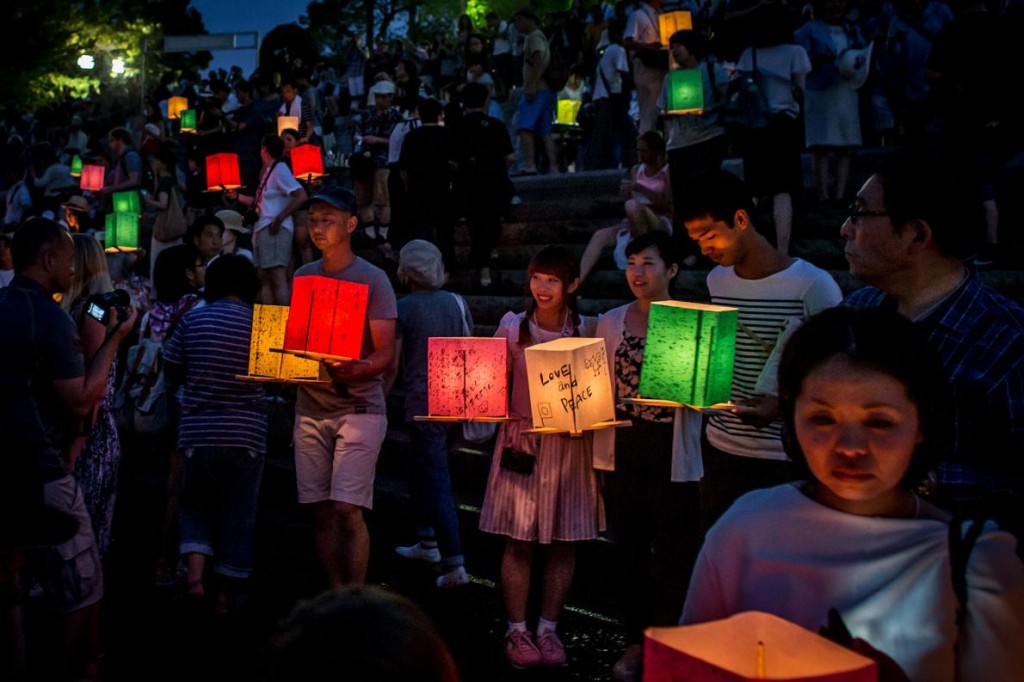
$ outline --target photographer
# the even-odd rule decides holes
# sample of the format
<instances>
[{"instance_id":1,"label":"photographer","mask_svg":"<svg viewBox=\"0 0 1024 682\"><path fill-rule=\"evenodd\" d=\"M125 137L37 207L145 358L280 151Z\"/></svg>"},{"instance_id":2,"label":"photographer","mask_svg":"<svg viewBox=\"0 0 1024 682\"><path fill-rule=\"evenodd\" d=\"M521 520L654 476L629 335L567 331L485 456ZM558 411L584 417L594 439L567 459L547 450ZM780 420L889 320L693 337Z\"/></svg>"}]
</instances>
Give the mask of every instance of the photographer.
<instances>
[{"instance_id":1,"label":"photographer","mask_svg":"<svg viewBox=\"0 0 1024 682\"><path fill-rule=\"evenodd\" d=\"M33 217L16 232L12 243L15 277L10 285L0 291L0 352L8 361L0 365L0 433L4 434L5 469L0 528L5 566L0 572L9 583L2 586L4 595L18 595L19 554L38 556L45 569L32 577L43 587L50 616L61 629L51 640L29 648L39 652L40 666L51 665L61 670L43 670L33 676L38 679L78 679L96 674L98 614L103 592L103 572L82 492L63 457L71 424L85 417L103 396L119 343L133 329L136 312L128 306L122 319L111 307L102 340L87 364L74 321L53 301L53 294L66 292L72 283L74 249L70 235L55 221ZM70 534L39 527L36 534L26 535L25 529L39 526L44 515L55 512L75 518ZM15 597L5 600L3 619L14 629L14 642L25 642L20 636L21 605ZM0 665L17 670L25 665L25 646L6 650Z\"/></svg>"}]
</instances>

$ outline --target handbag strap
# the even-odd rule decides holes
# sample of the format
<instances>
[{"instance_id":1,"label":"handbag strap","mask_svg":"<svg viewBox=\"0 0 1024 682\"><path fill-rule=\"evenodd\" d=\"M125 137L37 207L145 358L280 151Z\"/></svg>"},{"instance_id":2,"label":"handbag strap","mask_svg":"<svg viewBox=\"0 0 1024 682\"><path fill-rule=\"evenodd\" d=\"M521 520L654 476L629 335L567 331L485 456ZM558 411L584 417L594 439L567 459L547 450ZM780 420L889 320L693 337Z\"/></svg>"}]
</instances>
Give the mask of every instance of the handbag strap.
<instances>
[{"instance_id":1,"label":"handbag strap","mask_svg":"<svg viewBox=\"0 0 1024 682\"><path fill-rule=\"evenodd\" d=\"M462 322L464 336L472 336L472 331L469 327L466 317L467 313L464 301L461 296L453 292L449 292L455 299L460 311L460 315Z\"/></svg>"}]
</instances>

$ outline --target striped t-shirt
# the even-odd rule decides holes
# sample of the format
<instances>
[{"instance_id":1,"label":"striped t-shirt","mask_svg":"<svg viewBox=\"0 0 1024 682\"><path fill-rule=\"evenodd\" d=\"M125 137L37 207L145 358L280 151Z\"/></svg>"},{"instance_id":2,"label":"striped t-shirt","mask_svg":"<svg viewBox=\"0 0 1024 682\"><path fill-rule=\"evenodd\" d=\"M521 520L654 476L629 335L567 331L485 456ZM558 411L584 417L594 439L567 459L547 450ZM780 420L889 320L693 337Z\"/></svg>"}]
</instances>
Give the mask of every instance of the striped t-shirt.
<instances>
[{"instance_id":1,"label":"striped t-shirt","mask_svg":"<svg viewBox=\"0 0 1024 682\"><path fill-rule=\"evenodd\" d=\"M735 402L761 394L775 394L777 383L774 375L781 350L780 337L811 315L839 304L842 299L841 290L829 273L800 259L795 259L788 268L765 278L754 280L738 278L733 267L718 266L709 273L707 281L713 304L738 308L738 324L731 400ZM710 418L707 433L708 441L718 449L735 455L776 460L787 460L781 441L782 423L778 420L761 429L744 423L737 417L730 414L717 414Z\"/></svg>"},{"instance_id":2,"label":"striped t-shirt","mask_svg":"<svg viewBox=\"0 0 1024 682\"><path fill-rule=\"evenodd\" d=\"M235 376L247 374L252 320L252 307L238 301L221 300L190 311L178 325L163 351L165 361L185 366L186 371L178 443L179 448L202 447L220 447L243 448L262 453L266 451L266 409L263 386L239 380Z\"/></svg>"}]
</instances>

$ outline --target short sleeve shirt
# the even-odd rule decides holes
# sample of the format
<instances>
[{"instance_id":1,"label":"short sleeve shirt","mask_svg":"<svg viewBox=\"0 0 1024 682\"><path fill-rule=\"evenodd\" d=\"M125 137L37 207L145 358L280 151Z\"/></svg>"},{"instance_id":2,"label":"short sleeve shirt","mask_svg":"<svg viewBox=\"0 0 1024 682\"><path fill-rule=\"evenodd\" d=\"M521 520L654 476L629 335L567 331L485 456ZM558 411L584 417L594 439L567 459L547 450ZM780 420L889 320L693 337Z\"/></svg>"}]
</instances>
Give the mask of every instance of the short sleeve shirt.
<instances>
[{"instance_id":1,"label":"short sleeve shirt","mask_svg":"<svg viewBox=\"0 0 1024 682\"><path fill-rule=\"evenodd\" d=\"M279 162L274 165L266 182L259 207L259 218L255 227L256 232L269 226L273 219L287 207L291 200L291 193L303 188L285 163ZM290 231L294 230L293 218L289 215L282 223L282 227Z\"/></svg>"},{"instance_id":2,"label":"short sleeve shirt","mask_svg":"<svg viewBox=\"0 0 1024 682\"><path fill-rule=\"evenodd\" d=\"M385 398L383 388L383 375L379 374L369 378L343 385L301 385L297 391L296 414L321 419L357 412L376 414L385 414ZM321 276L368 285L367 322L364 326L362 349L360 356L364 358L373 352L374 348L369 326L370 321L379 320L398 319L397 304L393 288L385 272L360 257L356 257L352 263L337 273L324 272L322 259L306 265L296 271L295 277L310 276Z\"/></svg>"}]
</instances>

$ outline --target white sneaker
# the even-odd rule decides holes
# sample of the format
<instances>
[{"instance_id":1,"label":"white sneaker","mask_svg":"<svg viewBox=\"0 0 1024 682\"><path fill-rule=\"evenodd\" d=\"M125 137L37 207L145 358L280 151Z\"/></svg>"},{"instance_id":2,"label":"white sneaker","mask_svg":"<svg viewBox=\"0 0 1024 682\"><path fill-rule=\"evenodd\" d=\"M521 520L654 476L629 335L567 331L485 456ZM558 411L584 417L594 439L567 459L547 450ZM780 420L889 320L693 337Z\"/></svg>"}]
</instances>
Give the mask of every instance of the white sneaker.
<instances>
[{"instance_id":1,"label":"white sneaker","mask_svg":"<svg viewBox=\"0 0 1024 682\"><path fill-rule=\"evenodd\" d=\"M445 589L449 589L465 585L470 582L470 578L463 566L459 566L436 578L436 584L438 588Z\"/></svg>"},{"instance_id":2,"label":"white sneaker","mask_svg":"<svg viewBox=\"0 0 1024 682\"><path fill-rule=\"evenodd\" d=\"M428 548L419 543L409 546L400 546L395 548L395 552L400 556L407 559L421 560L431 563L439 563L441 560L440 550L436 547Z\"/></svg>"}]
</instances>

